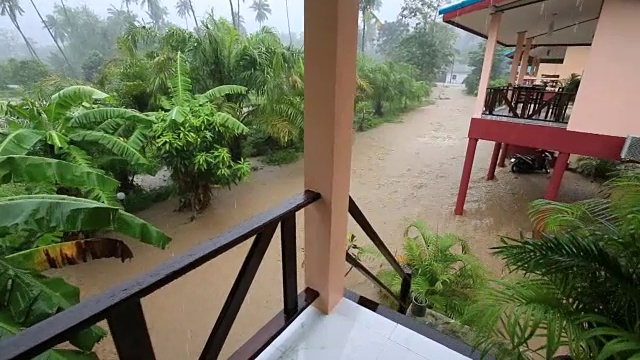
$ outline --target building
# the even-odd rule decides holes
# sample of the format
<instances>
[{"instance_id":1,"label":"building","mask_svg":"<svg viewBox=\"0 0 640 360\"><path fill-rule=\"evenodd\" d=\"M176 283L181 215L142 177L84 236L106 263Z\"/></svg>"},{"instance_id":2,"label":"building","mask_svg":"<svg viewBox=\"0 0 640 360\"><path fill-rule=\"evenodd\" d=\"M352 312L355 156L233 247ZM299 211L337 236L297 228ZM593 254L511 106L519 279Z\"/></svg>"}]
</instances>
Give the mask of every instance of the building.
<instances>
[{"instance_id":1,"label":"building","mask_svg":"<svg viewBox=\"0 0 640 360\"><path fill-rule=\"evenodd\" d=\"M455 210L455 214L462 215L477 143L481 140L495 142L487 179L494 179L496 165L502 164L506 155L511 151L529 148L550 150L558 154L544 198L554 200L556 196L571 153L619 161L627 136L640 135L640 124L634 111L640 89L640 74L637 70L636 59L640 54L640 47L635 46L640 29L640 2L633 0L583 0L577 1L551 0L466 0L439 10L444 21L459 28L487 39L487 44L476 106L470 123L467 150ZM508 87L488 88L490 71L496 44L515 48ZM523 85L535 83L541 72L552 72L560 77L576 72L583 73L578 93L570 93L559 88L552 89L538 83L535 87ZM556 48L565 48L561 63L554 71L541 61L547 53L552 54ZM537 48L547 49L539 54Z\"/></svg>"},{"instance_id":2,"label":"building","mask_svg":"<svg viewBox=\"0 0 640 360\"><path fill-rule=\"evenodd\" d=\"M424 360L433 359L463 360L481 358L469 346L405 315L410 299L412 274L395 259L350 195L351 155L356 85L356 69L359 0L304 0L304 26L305 56L304 93L304 185L299 195L270 210L249 219L216 238L205 242L181 255L176 255L143 275L120 284L63 311L47 294L41 302L58 313L18 333L0 339L0 360L31 359L59 344L82 337L79 332L105 319L119 359L130 360L167 359L167 354L157 354L154 345L165 340L160 336L151 338L158 329L173 333L172 323L158 324L148 323L144 311L146 297L156 294L158 290L243 244L250 245L226 299L208 334L196 333L203 342L178 359L218 359L242 306L256 306L262 299L249 305L245 300L252 285L282 288L281 310L265 323L255 321L256 329L233 328L246 337L246 343L232 353L231 359L406 359ZM350 216L356 221L402 280L402 286L398 294L391 291L356 259L347 252L347 226ZM398 303L395 311L345 289L345 261L357 269ZM282 278L270 283L255 284L256 275L266 264L261 264L270 245L277 241L281 258L278 264L268 264L282 269ZM297 232L296 214L304 212L304 282L298 286ZM166 312L196 311L167 304ZM19 295L12 296L13 303L19 304ZM210 284L197 284L209 290ZM198 301L210 301L205 297Z\"/></svg>"},{"instance_id":3,"label":"building","mask_svg":"<svg viewBox=\"0 0 640 360\"><path fill-rule=\"evenodd\" d=\"M446 75L445 83L450 84L463 84L467 76L471 73L471 68L465 64L453 63Z\"/></svg>"}]
</instances>

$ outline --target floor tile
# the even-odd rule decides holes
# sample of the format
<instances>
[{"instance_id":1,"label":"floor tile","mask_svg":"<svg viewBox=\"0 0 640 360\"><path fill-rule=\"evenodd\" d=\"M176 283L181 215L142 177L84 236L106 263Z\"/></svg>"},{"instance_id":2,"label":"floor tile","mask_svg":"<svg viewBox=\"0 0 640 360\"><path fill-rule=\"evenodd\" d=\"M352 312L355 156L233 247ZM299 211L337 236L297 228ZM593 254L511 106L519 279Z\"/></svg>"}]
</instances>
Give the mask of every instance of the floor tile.
<instances>
[{"instance_id":1,"label":"floor tile","mask_svg":"<svg viewBox=\"0 0 640 360\"><path fill-rule=\"evenodd\" d=\"M406 348L411 350L429 360L468 360L469 358L450 349L430 339L402 326L398 326L390 336L390 340L391 340Z\"/></svg>"},{"instance_id":2,"label":"floor tile","mask_svg":"<svg viewBox=\"0 0 640 360\"><path fill-rule=\"evenodd\" d=\"M377 360L425 360L427 359L406 348L390 340L384 347L382 351L378 356ZM445 360L444 358L440 360Z\"/></svg>"},{"instance_id":3,"label":"floor tile","mask_svg":"<svg viewBox=\"0 0 640 360\"><path fill-rule=\"evenodd\" d=\"M355 321L356 322L385 337L389 337L398 324L363 307L347 299L342 299L341 301L334 310L337 313Z\"/></svg>"}]
</instances>

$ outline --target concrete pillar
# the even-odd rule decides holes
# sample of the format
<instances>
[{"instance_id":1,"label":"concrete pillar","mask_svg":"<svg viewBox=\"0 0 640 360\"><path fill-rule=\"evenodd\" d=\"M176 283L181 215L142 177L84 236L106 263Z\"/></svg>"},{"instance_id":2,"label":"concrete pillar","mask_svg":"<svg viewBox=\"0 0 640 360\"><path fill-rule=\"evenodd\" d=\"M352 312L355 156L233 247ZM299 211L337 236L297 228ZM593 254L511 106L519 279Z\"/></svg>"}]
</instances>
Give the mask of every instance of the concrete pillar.
<instances>
[{"instance_id":1,"label":"concrete pillar","mask_svg":"<svg viewBox=\"0 0 640 360\"><path fill-rule=\"evenodd\" d=\"M484 106L484 102L486 95L487 89L490 79L491 70L493 62L493 58L497 41L497 37L499 29L502 13L493 13L491 16L483 64L479 85L477 100L473 115L475 117L480 117Z\"/></svg>"},{"instance_id":2,"label":"concrete pillar","mask_svg":"<svg viewBox=\"0 0 640 360\"><path fill-rule=\"evenodd\" d=\"M509 144L503 143L498 162L498 167L500 167L504 168L506 165L505 163L506 159L509 149Z\"/></svg>"},{"instance_id":3,"label":"concrete pillar","mask_svg":"<svg viewBox=\"0 0 640 360\"><path fill-rule=\"evenodd\" d=\"M517 43L513 58L509 79L509 84L514 85L516 84L518 67L521 59L524 46L526 31L517 33Z\"/></svg>"},{"instance_id":4,"label":"concrete pillar","mask_svg":"<svg viewBox=\"0 0 640 360\"><path fill-rule=\"evenodd\" d=\"M495 142L493 152L491 158L486 180L491 180L495 179L495 172L501 147L502 144L499 142Z\"/></svg>"},{"instance_id":5,"label":"concrete pillar","mask_svg":"<svg viewBox=\"0 0 640 360\"><path fill-rule=\"evenodd\" d=\"M517 85L521 85L523 83L525 75L526 75L529 61L529 54L532 46L533 38L527 38L525 44L522 55L522 58L518 75L517 81Z\"/></svg>"},{"instance_id":6,"label":"concrete pillar","mask_svg":"<svg viewBox=\"0 0 640 360\"><path fill-rule=\"evenodd\" d=\"M561 183L564 173L567 167L570 154L568 153L561 152L558 156L553 170L552 175L545 192L544 198L547 200L555 200L557 196Z\"/></svg>"},{"instance_id":7,"label":"concrete pillar","mask_svg":"<svg viewBox=\"0 0 640 360\"><path fill-rule=\"evenodd\" d=\"M465 161L463 167L456 204L454 212L455 215L462 215L464 210L464 206L469 185L472 169L473 163L478 142L478 139L474 138L469 138L466 152Z\"/></svg>"},{"instance_id":8,"label":"concrete pillar","mask_svg":"<svg viewBox=\"0 0 640 360\"><path fill-rule=\"evenodd\" d=\"M304 7L305 94L304 113L304 176L305 188L314 190L322 194L322 199L306 209L304 214L305 234L305 269L306 285L318 291L321 297L314 303L321 312L328 313L343 297L350 175L356 77L356 62L359 0L305 0Z\"/></svg>"}]
</instances>

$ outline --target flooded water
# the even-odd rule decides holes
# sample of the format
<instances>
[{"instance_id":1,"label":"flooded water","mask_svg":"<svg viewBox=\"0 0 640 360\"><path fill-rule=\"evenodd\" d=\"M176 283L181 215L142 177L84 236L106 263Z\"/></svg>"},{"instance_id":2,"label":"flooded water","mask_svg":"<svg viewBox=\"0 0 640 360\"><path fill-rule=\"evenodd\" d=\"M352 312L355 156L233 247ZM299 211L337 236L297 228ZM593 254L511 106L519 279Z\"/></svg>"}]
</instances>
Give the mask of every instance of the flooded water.
<instances>
[{"instance_id":1,"label":"flooded water","mask_svg":"<svg viewBox=\"0 0 640 360\"><path fill-rule=\"evenodd\" d=\"M356 135L353 152L351 194L392 251L401 250L403 229L414 219L424 219L435 231L455 233L469 241L475 252L496 275L500 274L502 264L491 256L489 248L497 244L499 235L517 236L520 231L530 231L530 225L526 215L527 203L542 196L549 177L545 174L515 175L504 169L498 169L495 181L484 181L493 144L488 142L479 142L464 216L454 216L453 212L466 146L466 136L475 98L464 95L460 87L436 88L436 103L406 115L401 121ZM130 243L136 257L130 262L123 264L115 260L101 260L65 269L57 272L81 288L83 297L88 297L149 270L169 258L180 254L303 190L303 165L302 161L281 167L267 167L252 174L251 180L228 191L221 191L207 211L194 222L189 222L189 214L174 213L175 201L167 201L139 214L171 235L175 240L165 252L136 243ZM195 359L200 353L248 248L248 244L244 244L160 290L143 300L143 307L158 360ZM279 236L275 236L228 340L223 355L228 355L282 308ZM575 201L593 196L598 187L572 173L566 173L560 192L560 201ZM361 293L375 296L375 289L354 270L347 278L347 286ZM117 359L110 338L98 345L98 352L102 359ZM299 271L299 287L303 287L302 271ZM355 225L351 223L353 233L361 235ZM303 237L299 226L299 251ZM366 240L362 235L359 242L366 244ZM371 262L374 270L380 265Z\"/></svg>"}]
</instances>

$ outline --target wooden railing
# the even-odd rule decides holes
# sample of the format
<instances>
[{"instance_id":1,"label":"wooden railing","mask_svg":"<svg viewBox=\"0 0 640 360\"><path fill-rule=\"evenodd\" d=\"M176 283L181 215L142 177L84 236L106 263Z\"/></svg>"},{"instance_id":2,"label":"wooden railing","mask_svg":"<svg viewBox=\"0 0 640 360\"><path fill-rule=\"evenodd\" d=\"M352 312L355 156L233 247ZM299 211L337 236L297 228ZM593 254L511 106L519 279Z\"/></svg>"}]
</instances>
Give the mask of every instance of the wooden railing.
<instances>
[{"instance_id":1,"label":"wooden railing","mask_svg":"<svg viewBox=\"0 0 640 360\"><path fill-rule=\"evenodd\" d=\"M283 310L230 357L234 359L249 359L258 355L318 297L318 292L310 287L298 294L297 287L296 233L296 213L321 198L320 194L309 190L270 210L252 218L235 228L212 240L198 246L183 255L170 259L144 275L82 302L0 342L0 360L31 359L47 350L67 341L76 333L106 319L119 358L126 360L151 360L156 358L141 304L143 298L250 239L254 239L203 349L199 359L217 359L233 325L278 226L281 233ZM400 265L382 241L351 197L349 201L349 212L403 280L400 294L395 294L379 280L357 260L347 255L347 261L399 302L399 312L406 313L409 302L411 272Z\"/></svg>"},{"instance_id":2,"label":"wooden railing","mask_svg":"<svg viewBox=\"0 0 640 360\"><path fill-rule=\"evenodd\" d=\"M566 123L568 120L567 112L575 99L575 92L566 92L561 89L558 91L548 91L542 88L534 87L505 86L501 87L488 88L484 104L483 115L501 116L543 121L558 122Z\"/></svg>"}]
</instances>

